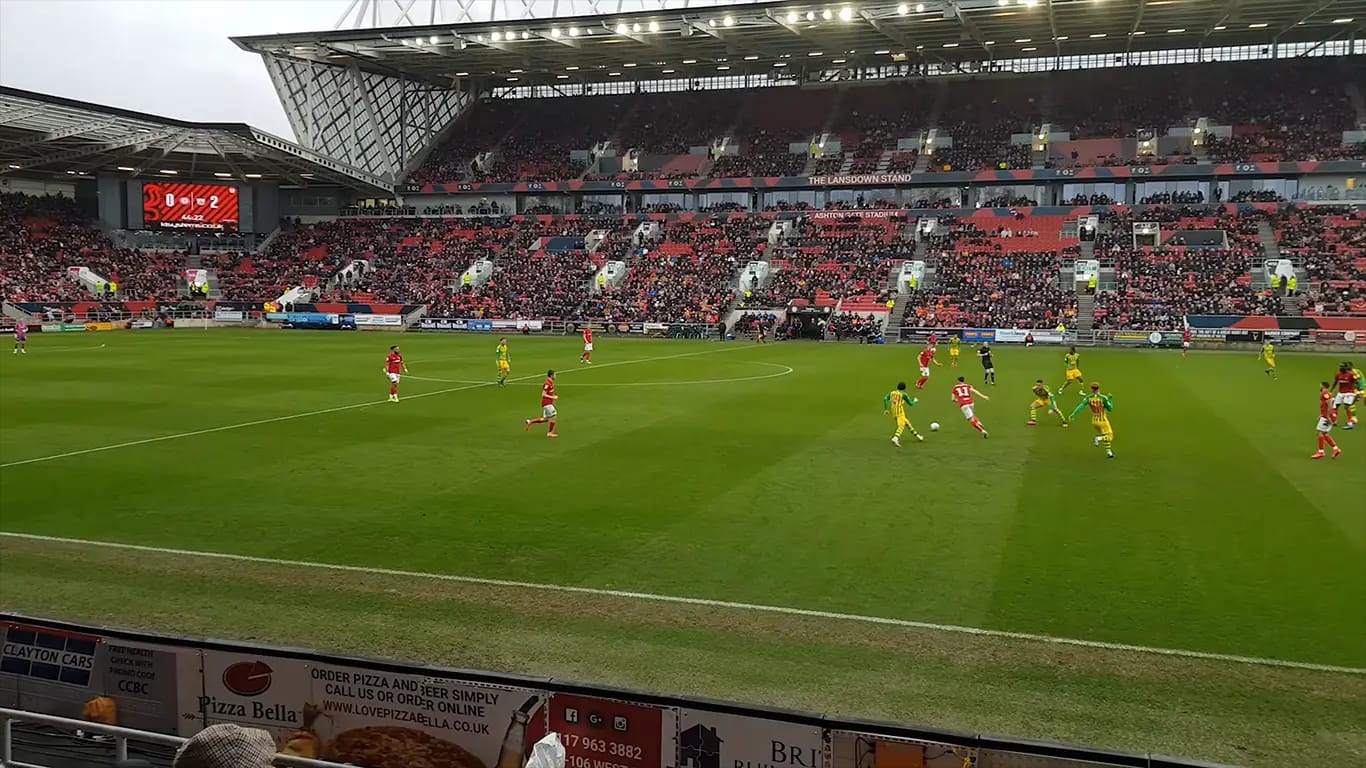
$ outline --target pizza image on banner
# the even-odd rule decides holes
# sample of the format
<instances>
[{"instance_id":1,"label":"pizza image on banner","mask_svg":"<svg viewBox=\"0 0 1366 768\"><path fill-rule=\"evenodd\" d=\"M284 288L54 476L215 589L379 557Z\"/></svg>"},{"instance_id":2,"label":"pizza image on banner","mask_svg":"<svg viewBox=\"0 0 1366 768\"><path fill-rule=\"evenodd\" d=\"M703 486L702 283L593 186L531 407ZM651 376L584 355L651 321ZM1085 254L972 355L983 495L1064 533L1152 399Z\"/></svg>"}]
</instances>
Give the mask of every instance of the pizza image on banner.
<instances>
[{"instance_id":1,"label":"pizza image on banner","mask_svg":"<svg viewBox=\"0 0 1366 768\"><path fill-rule=\"evenodd\" d=\"M556 693L551 696L549 730L559 734L566 753L566 768L673 768L678 717L678 710L633 704L609 699Z\"/></svg>"},{"instance_id":2,"label":"pizza image on banner","mask_svg":"<svg viewBox=\"0 0 1366 768\"><path fill-rule=\"evenodd\" d=\"M178 653L175 649L21 624L0 622L0 706L157 732L174 733L177 727L176 684L178 673ZM188 666L197 667L197 653L189 653Z\"/></svg>"},{"instance_id":3,"label":"pizza image on banner","mask_svg":"<svg viewBox=\"0 0 1366 768\"><path fill-rule=\"evenodd\" d=\"M532 744L545 734L543 706L547 695L537 690L479 685L448 679L374 670L356 666L326 664L267 654L255 656L207 651L203 655L203 690L182 689L182 736L216 723L231 722L269 730L282 753L374 768L522 768Z\"/></svg>"},{"instance_id":4,"label":"pizza image on banner","mask_svg":"<svg viewBox=\"0 0 1366 768\"><path fill-rule=\"evenodd\" d=\"M872 734L844 731L831 731L831 763L829 768L962 768L967 758L977 758L977 750L945 744L884 737Z\"/></svg>"},{"instance_id":5,"label":"pizza image on banner","mask_svg":"<svg viewBox=\"0 0 1366 768\"><path fill-rule=\"evenodd\" d=\"M678 759L680 768L825 768L823 729L818 726L807 725L683 708L679 714Z\"/></svg>"}]
</instances>

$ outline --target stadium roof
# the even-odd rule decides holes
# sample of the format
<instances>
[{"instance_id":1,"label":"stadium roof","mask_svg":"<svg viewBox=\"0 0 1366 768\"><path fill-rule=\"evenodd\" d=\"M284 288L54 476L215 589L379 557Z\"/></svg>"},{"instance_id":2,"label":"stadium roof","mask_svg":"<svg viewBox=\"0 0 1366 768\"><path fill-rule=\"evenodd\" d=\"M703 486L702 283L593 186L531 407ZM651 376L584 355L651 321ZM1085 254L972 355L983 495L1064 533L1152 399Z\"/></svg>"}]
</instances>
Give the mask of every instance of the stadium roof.
<instances>
[{"instance_id":1,"label":"stadium roof","mask_svg":"<svg viewBox=\"0 0 1366 768\"><path fill-rule=\"evenodd\" d=\"M449 88L474 79L500 86L629 80L655 80L779 71L822 70L920 60L951 64L1043 57L1319 42L1360 36L1366 23L1366 0L947 0L850 2L767 2L569 17L398 26L233 38L242 49L273 56L334 65L356 65L365 71L418 79Z\"/></svg>"},{"instance_id":2,"label":"stadium roof","mask_svg":"<svg viewBox=\"0 0 1366 768\"><path fill-rule=\"evenodd\" d=\"M392 186L380 178L244 124L188 122L0 86L0 174L78 176L107 172L135 177L220 178L251 182L272 180L287 185L340 185L370 194L391 192Z\"/></svg>"}]
</instances>

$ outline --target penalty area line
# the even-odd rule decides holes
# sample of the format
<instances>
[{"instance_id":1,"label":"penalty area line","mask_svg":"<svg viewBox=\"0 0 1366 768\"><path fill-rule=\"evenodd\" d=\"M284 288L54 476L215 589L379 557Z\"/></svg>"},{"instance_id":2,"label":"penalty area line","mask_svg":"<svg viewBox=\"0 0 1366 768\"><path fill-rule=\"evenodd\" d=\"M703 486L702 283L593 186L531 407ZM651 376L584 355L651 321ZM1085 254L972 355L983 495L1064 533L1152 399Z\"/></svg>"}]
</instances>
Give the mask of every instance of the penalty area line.
<instances>
[{"instance_id":1,"label":"penalty area line","mask_svg":"<svg viewBox=\"0 0 1366 768\"><path fill-rule=\"evenodd\" d=\"M368 401L305 412L147 438L102 446L8 462L0 463L0 469L40 463L126 448L300 419L316 416L378 406L388 403L388 399ZM749 348L745 347L727 347L671 355L659 356L599 364L591 367L567 369L559 373L568 373L659 361ZM491 381L447 388L405 396L406 401L494 386L496 382ZM525 381L539 378L541 373L514 378L508 381Z\"/></svg>"},{"instance_id":2,"label":"penalty area line","mask_svg":"<svg viewBox=\"0 0 1366 768\"><path fill-rule=\"evenodd\" d=\"M1039 643L1279 668L1357 675L1366 675L1365 668L1126 644L910 620L732 601L566 585L562 585L309 561L141 545L4 531L0 531L1 538L214 560L425 580L550 592L580 594L658 603L675 604L851 622L983 637L1019 640Z\"/></svg>"}]
</instances>

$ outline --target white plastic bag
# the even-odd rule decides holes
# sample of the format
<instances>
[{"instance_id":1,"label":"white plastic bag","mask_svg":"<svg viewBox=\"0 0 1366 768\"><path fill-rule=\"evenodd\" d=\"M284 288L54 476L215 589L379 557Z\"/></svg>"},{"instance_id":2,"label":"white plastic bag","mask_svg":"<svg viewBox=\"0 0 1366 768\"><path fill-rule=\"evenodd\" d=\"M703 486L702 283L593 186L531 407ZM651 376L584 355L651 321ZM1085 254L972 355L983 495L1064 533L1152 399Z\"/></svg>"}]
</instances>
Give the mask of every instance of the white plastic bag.
<instances>
[{"instance_id":1,"label":"white plastic bag","mask_svg":"<svg viewBox=\"0 0 1366 768\"><path fill-rule=\"evenodd\" d=\"M533 747L532 755L527 762L525 768L565 768L566 760L566 753L557 733L551 732L536 743Z\"/></svg>"}]
</instances>

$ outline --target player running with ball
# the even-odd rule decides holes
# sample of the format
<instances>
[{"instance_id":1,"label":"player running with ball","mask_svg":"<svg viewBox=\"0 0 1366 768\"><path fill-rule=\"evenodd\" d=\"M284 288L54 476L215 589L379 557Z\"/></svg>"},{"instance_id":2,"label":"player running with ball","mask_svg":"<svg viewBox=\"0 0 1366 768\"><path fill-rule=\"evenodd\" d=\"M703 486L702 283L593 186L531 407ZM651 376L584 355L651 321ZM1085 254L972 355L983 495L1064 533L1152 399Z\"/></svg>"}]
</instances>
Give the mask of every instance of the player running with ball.
<instances>
[{"instance_id":1,"label":"player running with ball","mask_svg":"<svg viewBox=\"0 0 1366 768\"><path fill-rule=\"evenodd\" d=\"M899 382L896 389L884 396L884 415L893 415L897 422L897 428L891 440L896 446L901 447L900 437L907 428L917 440L923 441L923 437L912 426L906 414L906 408L915 405L919 400L907 396L905 382Z\"/></svg>"},{"instance_id":2,"label":"player running with ball","mask_svg":"<svg viewBox=\"0 0 1366 768\"><path fill-rule=\"evenodd\" d=\"M960 376L957 380L957 384L952 388L951 397L958 405L966 420L986 439L990 436L974 412L974 396L979 396L985 400L990 400L988 396L966 383L964 377Z\"/></svg>"}]
</instances>

